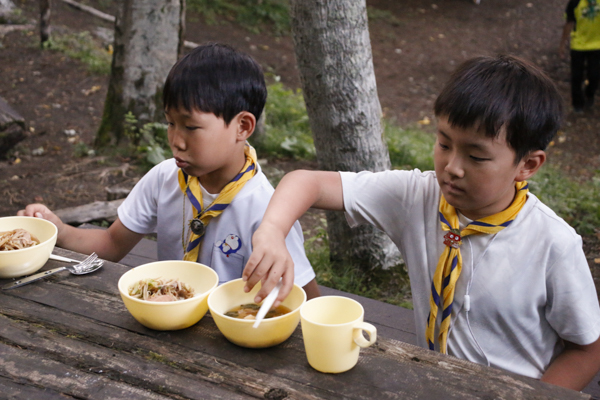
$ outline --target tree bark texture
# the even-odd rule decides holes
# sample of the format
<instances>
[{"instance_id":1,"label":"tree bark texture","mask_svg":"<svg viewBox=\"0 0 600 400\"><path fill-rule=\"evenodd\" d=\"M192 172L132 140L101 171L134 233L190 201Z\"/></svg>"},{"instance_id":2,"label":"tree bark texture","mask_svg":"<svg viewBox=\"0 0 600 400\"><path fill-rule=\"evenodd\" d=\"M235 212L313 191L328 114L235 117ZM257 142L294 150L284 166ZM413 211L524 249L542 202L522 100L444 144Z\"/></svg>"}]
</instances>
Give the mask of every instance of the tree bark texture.
<instances>
[{"instance_id":1,"label":"tree bark texture","mask_svg":"<svg viewBox=\"0 0 600 400\"><path fill-rule=\"evenodd\" d=\"M307 110L315 142L318 162L321 169L335 171L381 171L390 168L389 154L382 137L382 114L377 92L368 27L366 4L365 0L290 0L290 11L295 49ZM327 216L331 255L334 265L357 266L367 271L377 267L389 267L399 261L399 253L386 235L370 226L350 229L342 213L327 212Z\"/></svg>"},{"instance_id":2,"label":"tree bark texture","mask_svg":"<svg viewBox=\"0 0 600 400\"><path fill-rule=\"evenodd\" d=\"M115 23L114 51L111 69L111 73L102 122L96 137L96 145L100 147L120 141L123 137L125 115L130 111L135 116L140 127L147 123L162 120L162 90L166 76L178 57L183 46L183 38L185 11L185 0L123 0L118 8Z\"/></svg>"},{"instance_id":3,"label":"tree bark texture","mask_svg":"<svg viewBox=\"0 0 600 400\"><path fill-rule=\"evenodd\" d=\"M50 28L51 4L51 0L39 0L40 12L40 38L42 47L50 38Z\"/></svg>"}]
</instances>

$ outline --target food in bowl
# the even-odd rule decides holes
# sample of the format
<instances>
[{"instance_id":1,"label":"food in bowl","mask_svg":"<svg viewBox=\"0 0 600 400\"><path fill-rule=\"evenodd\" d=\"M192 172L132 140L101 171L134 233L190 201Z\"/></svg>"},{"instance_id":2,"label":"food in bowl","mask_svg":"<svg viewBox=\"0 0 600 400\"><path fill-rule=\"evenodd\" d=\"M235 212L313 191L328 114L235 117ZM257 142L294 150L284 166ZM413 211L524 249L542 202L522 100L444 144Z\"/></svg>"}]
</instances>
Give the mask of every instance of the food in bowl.
<instances>
[{"instance_id":1,"label":"food in bowl","mask_svg":"<svg viewBox=\"0 0 600 400\"><path fill-rule=\"evenodd\" d=\"M22 230L27 232L36 239L39 243L28 247L0 251L0 278L4 279L11 278L18 278L35 273L45 265L55 246L58 232L56 226L50 221L40 218L22 216L0 217L0 232L4 233Z\"/></svg>"},{"instance_id":2,"label":"food in bowl","mask_svg":"<svg viewBox=\"0 0 600 400\"><path fill-rule=\"evenodd\" d=\"M290 309L289 313L280 316L262 320L258 327L253 327L255 320L251 319L240 319L225 315L228 311L242 304L253 303L255 297L261 286L260 282L249 292L244 292L245 282L241 279L237 279L224 283L217 288L208 296L208 306L211 314L220 332L231 342L242 347L253 348L264 348L277 345L285 341L291 336L298 326L300 321L300 307L306 302L306 294L300 286L294 284L290 293L281 304Z\"/></svg>"},{"instance_id":3,"label":"food in bowl","mask_svg":"<svg viewBox=\"0 0 600 400\"><path fill-rule=\"evenodd\" d=\"M158 278L156 279L143 279L135 283L129 287L129 295L135 298L148 301L161 302L165 302L183 300L193 297L195 292L193 288L177 279L165 279Z\"/></svg>"},{"instance_id":4,"label":"food in bowl","mask_svg":"<svg viewBox=\"0 0 600 400\"><path fill-rule=\"evenodd\" d=\"M201 320L208 310L207 297L218 286L219 278L216 272L208 266L195 262L179 260L165 260L141 265L125 272L118 281L118 289L124 304L129 312L139 323L148 328L162 331L177 330L187 328L195 324ZM153 279L159 277L166 280L177 280L184 283L194 290L194 296L184 300L161 302L143 300L129 295L129 288L142 280Z\"/></svg>"},{"instance_id":5,"label":"food in bowl","mask_svg":"<svg viewBox=\"0 0 600 400\"><path fill-rule=\"evenodd\" d=\"M244 304L235 307L225 313L225 316L241 319L246 319L255 320L258 312L261 306L255 303L249 303L248 304ZM287 306L280 305L272 309L265 314L264 319L278 317L286 314L292 311Z\"/></svg>"},{"instance_id":6,"label":"food in bowl","mask_svg":"<svg viewBox=\"0 0 600 400\"><path fill-rule=\"evenodd\" d=\"M21 228L18 228L10 231L0 232L0 251L4 251L17 250L34 246L40 243L40 242L36 237L26 230Z\"/></svg>"}]
</instances>

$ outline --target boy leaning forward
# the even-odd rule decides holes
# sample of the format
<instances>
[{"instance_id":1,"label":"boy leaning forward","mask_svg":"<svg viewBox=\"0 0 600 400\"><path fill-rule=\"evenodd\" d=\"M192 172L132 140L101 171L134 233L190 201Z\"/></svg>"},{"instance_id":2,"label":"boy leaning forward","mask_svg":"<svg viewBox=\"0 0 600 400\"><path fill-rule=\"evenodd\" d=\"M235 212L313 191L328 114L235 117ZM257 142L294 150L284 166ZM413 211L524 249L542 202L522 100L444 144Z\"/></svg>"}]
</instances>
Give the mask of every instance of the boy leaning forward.
<instances>
[{"instance_id":1,"label":"boy leaning forward","mask_svg":"<svg viewBox=\"0 0 600 400\"><path fill-rule=\"evenodd\" d=\"M404 256L410 277L418 340L421 346L485 365L496 367L577 390L583 389L600 368L600 311L597 294L582 247L582 240L573 229L529 191L528 181L546 161L545 149L560 126L563 109L562 101L552 81L534 66L513 56L474 58L459 67L436 100L435 111L438 121L434 154L435 171L339 172L295 171L285 176L275 192L261 225L253 237L254 250L244 272L248 290L261 279L265 278L259 297L268 293L278 276L293 273L293 263L286 251L284 239L292 225L309 207L345 211L350 225L372 224L390 236ZM283 287L278 300L284 299L290 289Z\"/></svg>"}]
</instances>

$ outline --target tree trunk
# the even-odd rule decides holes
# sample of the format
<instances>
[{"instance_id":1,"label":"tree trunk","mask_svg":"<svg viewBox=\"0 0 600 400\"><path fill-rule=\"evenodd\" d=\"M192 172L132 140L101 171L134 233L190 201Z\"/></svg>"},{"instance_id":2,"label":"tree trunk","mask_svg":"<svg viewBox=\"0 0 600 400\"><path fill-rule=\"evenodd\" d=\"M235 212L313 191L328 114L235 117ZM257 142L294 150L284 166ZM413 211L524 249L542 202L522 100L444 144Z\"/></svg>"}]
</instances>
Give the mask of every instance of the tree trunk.
<instances>
[{"instance_id":1,"label":"tree trunk","mask_svg":"<svg viewBox=\"0 0 600 400\"><path fill-rule=\"evenodd\" d=\"M39 0L40 12L40 34L41 46L43 47L46 42L50 39L50 27L51 5L51 0Z\"/></svg>"},{"instance_id":2,"label":"tree trunk","mask_svg":"<svg viewBox=\"0 0 600 400\"><path fill-rule=\"evenodd\" d=\"M300 73L305 101L316 148L320 169L335 171L380 171L390 168L389 154L382 138L381 109L377 93L368 28L368 20L365 0L290 0L290 10L296 57ZM329 238L332 261L337 266L357 266L365 271L380 267L390 267L399 261L399 252L385 234L370 226L363 226L357 229L350 229L342 213L327 212Z\"/></svg>"},{"instance_id":3,"label":"tree trunk","mask_svg":"<svg viewBox=\"0 0 600 400\"><path fill-rule=\"evenodd\" d=\"M169 70L176 61L183 47L183 40L185 9L185 0L123 0L118 8L115 23L114 51L110 78L101 126L97 132L95 144L99 147L118 142L123 138L125 116L129 111L137 118L139 128L149 122L161 121L163 117L162 100L162 88Z\"/></svg>"}]
</instances>

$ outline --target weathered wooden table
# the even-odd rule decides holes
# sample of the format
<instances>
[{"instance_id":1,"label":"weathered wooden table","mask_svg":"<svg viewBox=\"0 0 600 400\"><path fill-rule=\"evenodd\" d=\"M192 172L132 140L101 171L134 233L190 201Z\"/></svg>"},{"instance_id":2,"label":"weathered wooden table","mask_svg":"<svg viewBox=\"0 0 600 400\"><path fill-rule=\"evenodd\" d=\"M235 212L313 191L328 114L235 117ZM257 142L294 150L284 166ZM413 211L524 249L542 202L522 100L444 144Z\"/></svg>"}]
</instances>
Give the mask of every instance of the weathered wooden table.
<instances>
[{"instance_id":1,"label":"weathered wooden table","mask_svg":"<svg viewBox=\"0 0 600 400\"><path fill-rule=\"evenodd\" d=\"M230 343L221 335L209 313L197 324L185 330L168 332L153 331L142 326L129 315L118 294L117 280L129 267L108 261L101 270L89 275L77 276L64 272L16 289L0 291L0 398L35 399L73 398L86 399L246 399L253 398L276 399L525 399L588 399L589 395L549 385L542 382L445 356L399 341L388 339L380 332L376 345L362 351L357 367L338 375L318 373L307 364L300 327L285 343L268 349L245 349ZM83 255L56 248L53 253L83 260ZM56 268L64 263L50 260L43 269ZM1 286L12 280L0 280Z\"/></svg>"}]
</instances>

